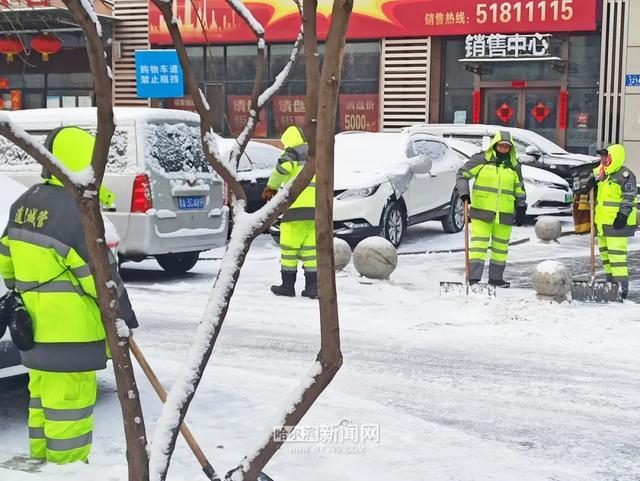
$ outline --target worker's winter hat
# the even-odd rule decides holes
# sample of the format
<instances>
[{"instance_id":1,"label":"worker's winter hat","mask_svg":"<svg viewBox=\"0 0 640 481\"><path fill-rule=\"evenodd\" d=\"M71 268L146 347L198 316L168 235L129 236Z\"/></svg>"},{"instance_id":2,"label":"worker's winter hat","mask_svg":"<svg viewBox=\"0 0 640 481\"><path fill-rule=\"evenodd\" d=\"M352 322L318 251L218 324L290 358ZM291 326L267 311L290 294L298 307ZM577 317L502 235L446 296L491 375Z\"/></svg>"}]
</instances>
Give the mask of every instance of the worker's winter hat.
<instances>
[{"instance_id":1,"label":"worker's winter hat","mask_svg":"<svg viewBox=\"0 0 640 481\"><path fill-rule=\"evenodd\" d=\"M85 130L77 127L60 127L50 132L45 142L45 148L50 152L70 171L74 173L82 171L91 165L95 142L95 138L92 134ZM111 208L115 199L113 192L101 185L99 196L101 204ZM53 176L43 168L42 177L46 179L50 179L50 182L61 185L60 181Z\"/></svg>"}]
</instances>

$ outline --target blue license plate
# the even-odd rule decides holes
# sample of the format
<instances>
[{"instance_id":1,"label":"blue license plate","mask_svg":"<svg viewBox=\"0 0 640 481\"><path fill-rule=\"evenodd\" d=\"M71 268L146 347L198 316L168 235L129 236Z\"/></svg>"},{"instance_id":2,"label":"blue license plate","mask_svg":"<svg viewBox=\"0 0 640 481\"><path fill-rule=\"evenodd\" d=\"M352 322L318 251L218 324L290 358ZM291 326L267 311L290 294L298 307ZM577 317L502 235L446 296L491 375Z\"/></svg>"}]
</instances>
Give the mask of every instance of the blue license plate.
<instances>
[{"instance_id":1,"label":"blue license plate","mask_svg":"<svg viewBox=\"0 0 640 481\"><path fill-rule=\"evenodd\" d=\"M183 197L178 197L178 202L179 208L184 210L193 209L200 209L204 208L204 196L185 196Z\"/></svg>"},{"instance_id":2,"label":"blue license plate","mask_svg":"<svg viewBox=\"0 0 640 481\"><path fill-rule=\"evenodd\" d=\"M569 194L565 194L565 203L570 204L573 202L573 194L571 193L567 193Z\"/></svg>"}]
</instances>

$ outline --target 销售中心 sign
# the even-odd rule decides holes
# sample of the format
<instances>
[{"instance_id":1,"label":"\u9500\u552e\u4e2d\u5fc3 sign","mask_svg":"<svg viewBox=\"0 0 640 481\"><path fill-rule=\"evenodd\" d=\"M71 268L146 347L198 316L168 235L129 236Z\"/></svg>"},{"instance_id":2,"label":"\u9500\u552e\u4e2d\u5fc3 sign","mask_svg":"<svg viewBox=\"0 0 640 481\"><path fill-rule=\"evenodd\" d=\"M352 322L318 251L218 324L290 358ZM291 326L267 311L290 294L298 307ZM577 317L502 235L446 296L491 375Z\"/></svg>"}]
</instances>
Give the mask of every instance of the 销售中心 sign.
<instances>
[{"instance_id":1,"label":"\u9500\u552e\u4e2d\u5fc3 sign","mask_svg":"<svg viewBox=\"0 0 640 481\"><path fill-rule=\"evenodd\" d=\"M176 50L137 50L135 54L137 94L141 98L160 98L183 97L184 93L184 78L182 70Z\"/></svg>"},{"instance_id":2,"label":"\u9500\u552e\u4e2d\u5fc3 sign","mask_svg":"<svg viewBox=\"0 0 640 481\"><path fill-rule=\"evenodd\" d=\"M462 62L471 62L510 61L559 60L559 57L552 56L550 52L550 41L552 37L550 34L538 34L524 35L516 34L512 35L496 34L486 35L482 34L470 35L466 36L465 49L465 58L459 60Z\"/></svg>"}]
</instances>

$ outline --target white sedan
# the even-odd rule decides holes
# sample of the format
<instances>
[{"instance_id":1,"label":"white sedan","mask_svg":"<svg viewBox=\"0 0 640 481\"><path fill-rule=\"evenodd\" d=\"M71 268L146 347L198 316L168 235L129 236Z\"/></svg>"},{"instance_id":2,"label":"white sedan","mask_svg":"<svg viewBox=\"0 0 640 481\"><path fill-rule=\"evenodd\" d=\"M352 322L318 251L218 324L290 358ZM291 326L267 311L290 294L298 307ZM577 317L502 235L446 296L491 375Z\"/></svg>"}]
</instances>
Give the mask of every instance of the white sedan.
<instances>
[{"instance_id":1,"label":"white sedan","mask_svg":"<svg viewBox=\"0 0 640 481\"><path fill-rule=\"evenodd\" d=\"M573 195L569 185L563 178L549 171L527 165L522 165L522 170L527 196L527 216L567 214L572 212ZM450 147L460 154L465 162L472 156L483 151L476 144L459 140L447 139Z\"/></svg>"},{"instance_id":2,"label":"white sedan","mask_svg":"<svg viewBox=\"0 0 640 481\"><path fill-rule=\"evenodd\" d=\"M455 189L456 173L464 161L453 151L442 137L415 129L409 133L362 133L351 132L337 135L335 141L334 224L335 235L353 243L372 235L380 235L398 247L408 226L432 220L440 220L445 231L449 233L459 232L464 227L463 206Z\"/></svg>"},{"instance_id":3,"label":"white sedan","mask_svg":"<svg viewBox=\"0 0 640 481\"><path fill-rule=\"evenodd\" d=\"M7 378L27 373L27 371L21 364L19 353L13 344L7 331L0 341L0 379ZM10 207L17 198L28 189L20 183L0 173L0 236L7 225ZM114 226L107 218L103 216L105 227L105 239L112 252L117 256L117 252L119 241L118 235ZM3 281L0 278L0 297L5 294L6 288Z\"/></svg>"}]
</instances>

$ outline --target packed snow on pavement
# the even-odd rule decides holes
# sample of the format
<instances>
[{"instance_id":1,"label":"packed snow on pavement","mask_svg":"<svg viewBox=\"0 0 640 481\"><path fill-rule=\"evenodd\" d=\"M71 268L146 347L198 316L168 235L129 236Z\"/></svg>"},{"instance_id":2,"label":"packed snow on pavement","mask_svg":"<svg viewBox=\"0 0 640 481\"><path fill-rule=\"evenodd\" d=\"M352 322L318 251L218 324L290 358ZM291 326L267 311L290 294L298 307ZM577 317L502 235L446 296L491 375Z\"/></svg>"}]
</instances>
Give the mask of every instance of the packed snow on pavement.
<instances>
[{"instance_id":1,"label":"packed snow on pavement","mask_svg":"<svg viewBox=\"0 0 640 481\"><path fill-rule=\"evenodd\" d=\"M380 481L389 479L443 481L513 480L524 481L637 480L640 473L640 313L633 301L618 305L557 304L536 299L527 278L519 282L526 287L500 291L495 299L440 294L439 280L462 280L463 253L441 253L463 247L463 234L445 235L435 222L410 228L400 254L398 268L387 282L361 279L351 265L337 275L344 366L304 419L298 437L286 443L265 470L275 481L300 480ZM276 298L268 287L279 280L278 249L268 236L259 237L250 251L214 354L187 417L187 423L220 475L234 467L260 442L274 415L312 368L319 345L318 303L304 298ZM123 274L141 325L133 335L161 379L168 386L187 355L223 251L208 251L190 274L176 278L164 272L151 260L123 266ZM45 466L37 473L0 469L1 481L105 481L126 480L125 445L113 375L110 369L99 373L99 397L95 412L94 443L89 465ZM532 227L514 228L513 241L527 241L512 247L506 278L511 280L527 271L517 266L548 260L589 259L588 236L563 236L558 244L537 242ZM0 461L28 451L27 414L28 395L24 386L0 392ZM180 438L169 473L170 481L205 479L187 446ZM141 371L136 370L150 439L161 406ZM631 252L640 250L640 237L631 240Z\"/></svg>"}]
</instances>

